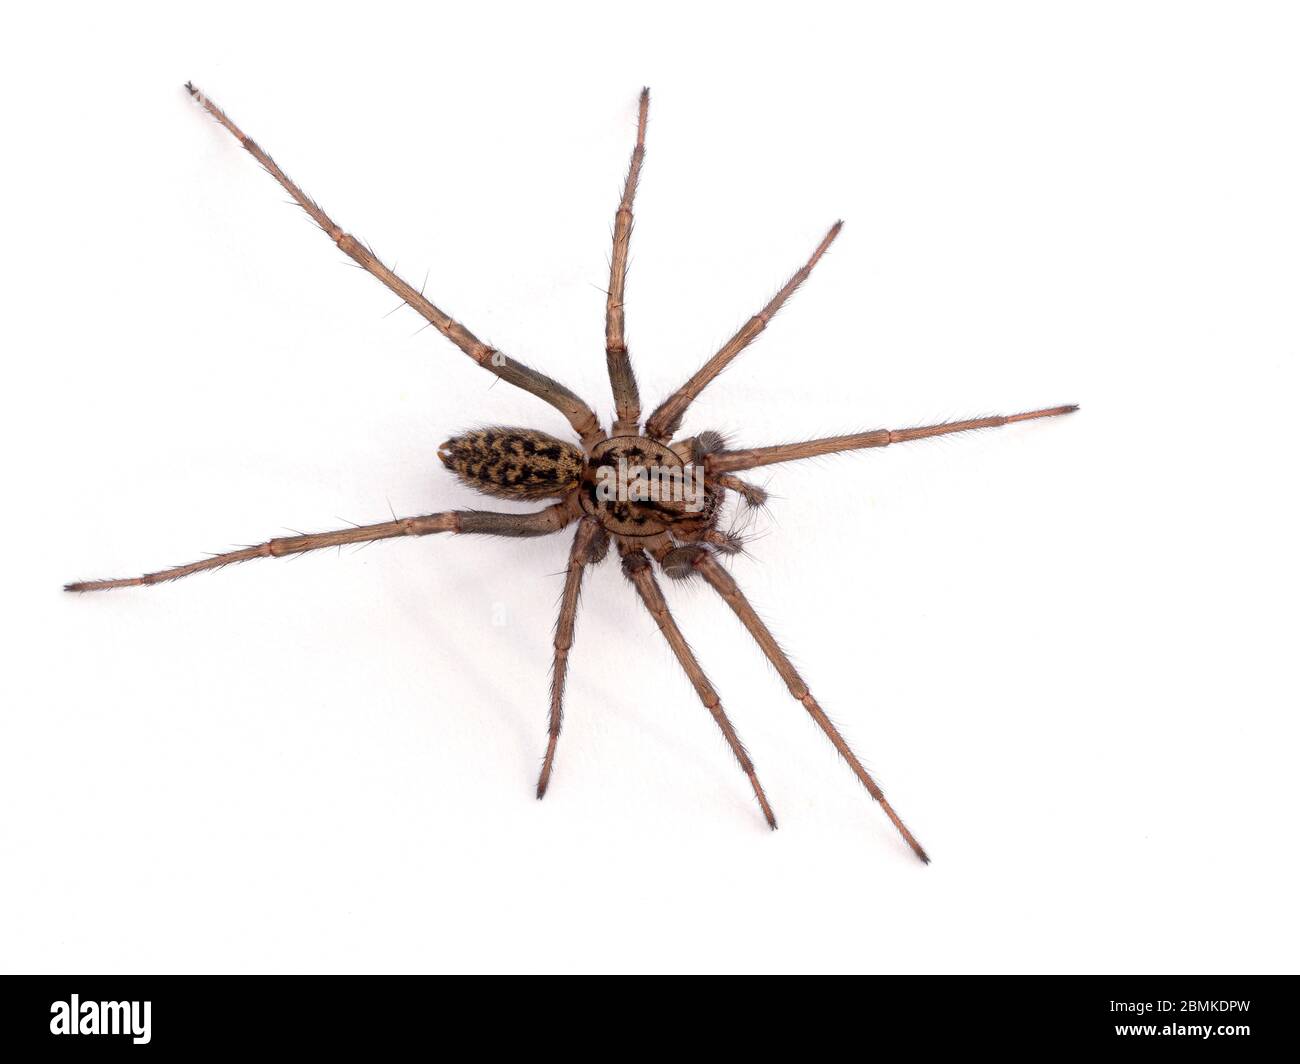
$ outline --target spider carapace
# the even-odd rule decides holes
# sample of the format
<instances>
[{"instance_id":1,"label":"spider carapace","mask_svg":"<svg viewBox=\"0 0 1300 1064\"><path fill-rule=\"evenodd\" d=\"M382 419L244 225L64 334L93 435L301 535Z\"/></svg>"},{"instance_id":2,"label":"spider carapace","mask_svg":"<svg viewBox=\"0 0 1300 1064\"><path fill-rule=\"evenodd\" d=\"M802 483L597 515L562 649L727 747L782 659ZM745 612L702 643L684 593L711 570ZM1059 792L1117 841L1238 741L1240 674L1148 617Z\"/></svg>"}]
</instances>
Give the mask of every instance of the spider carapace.
<instances>
[{"instance_id":1,"label":"spider carapace","mask_svg":"<svg viewBox=\"0 0 1300 1064\"><path fill-rule=\"evenodd\" d=\"M717 375L758 336L812 270L842 229L836 221L805 263L758 313L645 419L624 334L624 297L634 198L644 157L649 92L640 95L635 145L615 218L606 305L606 358L616 414L607 432L589 404L558 382L487 345L385 265L362 242L343 230L206 96L187 84L191 97L240 142L347 256L377 279L482 368L550 404L567 418L578 444L528 428L484 427L449 439L438 451L443 464L465 483L488 496L519 502L551 502L529 512L447 511L323 533L282 537L141 577L73 583L66 590L80 592L150 585L254 558L293 555L326 547L440 533L541 537L574 525L555 635L547 744L535 793L541 799L550 784L561 729L564 689L583 574L615 545L623 569L742 768L769 826L777 823L752 762L714 690L667 606L654 567L677 579L700 579L717 592L753 637L791 693L828 738L919 859L930 860L815 698L774 637L718 557L739 551L740 539L717 528L726 497L734 494L744 506L763 506L766 493L735 474L766 465L1065 414L1078 408L1071 405L901 430L884 429L786 444L732 450L717 433L679 434L690 404Z\"/></svg>"}]
</instances>

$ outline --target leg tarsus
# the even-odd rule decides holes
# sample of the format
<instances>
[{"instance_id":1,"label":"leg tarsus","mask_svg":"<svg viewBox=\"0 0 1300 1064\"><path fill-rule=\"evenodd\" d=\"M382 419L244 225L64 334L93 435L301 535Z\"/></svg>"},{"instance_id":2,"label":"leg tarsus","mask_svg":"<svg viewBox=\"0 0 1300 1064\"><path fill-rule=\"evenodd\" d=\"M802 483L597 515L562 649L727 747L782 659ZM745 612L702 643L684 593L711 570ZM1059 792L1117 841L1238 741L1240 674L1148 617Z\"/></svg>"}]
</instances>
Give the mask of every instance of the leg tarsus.
<instances>
[{"instance_id":1,"label":"leg tarsus","mask_svg":"<svg viewBox=\"0 0 1300 1064\"><path fill-rule=\"evenodd\" d=\"M548 732L548 741L542 769L538 779L536 790L536 798L540 800L545 797L553 769L554 759L558 742L559 732L557 728Z\"/></svg>"}]
</instances>

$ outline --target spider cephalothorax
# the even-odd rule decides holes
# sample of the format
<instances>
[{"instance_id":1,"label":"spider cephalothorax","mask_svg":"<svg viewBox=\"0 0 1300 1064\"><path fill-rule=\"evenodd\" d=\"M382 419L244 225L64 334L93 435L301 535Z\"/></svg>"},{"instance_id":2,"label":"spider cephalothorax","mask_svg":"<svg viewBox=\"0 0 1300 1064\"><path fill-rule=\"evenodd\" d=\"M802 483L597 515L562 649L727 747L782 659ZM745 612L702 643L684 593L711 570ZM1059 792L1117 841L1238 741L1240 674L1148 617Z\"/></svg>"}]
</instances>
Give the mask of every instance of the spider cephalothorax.
<instances>
[{"instance_id":1,"label":"spider cephalothorax","mask_svg":"<svg viewBox=\"0 0 1300 1064\"><path fill-rule=\"evenodd\" d=\"M686 534L688 530L708 528L717 519L718 495L709 493L701 467L690 463L689 451L684 455L662 443L643 436L620 436L603 441L592 449L578 493L583 512L595 518L607 532L636 539L658 536L671 532Z\"/></svg>"},{"instance_id":2,"label":"spider cephalothorax","mask_svg":"<svg viewBox=\"0 0 1300 1064\"><path fill-rule=\"evenodd\" d=\"M191 84L189 94L254 156L346 255L379 280L484 369L549 403L565 416L581 444L574 444L533 429L500 427L478 429L447 440L438 451L443 464L467 485L489 496L516 501L554 500L548 507L530 512L449 511L317 534L288 536L140 577L69 584L65 589L78 592L154 584L253 558L292 555L324 547L438 533L541 536L575 524L556 631L547 746L537 787L538 798L547 793L562 722L563 693L584 569L601 561L614 542L623 568L739 762L770 827L777 823L752 763L712 687L673 618L654 573L655 564L673 579L700 578L716 590L757 642L794 697L821 728L918 857L929 858L811 694L804 681L717 556L737 552L738 540L717 527L726 493L734 493L745 505L762 505L766 494L734 473L770 464L1069 413L1074 405L903 430L882 430L744 450L732 449L713 431L676 438L692 400L754 339L807 276L841 230L837 221L804 266L701 368L642 421L640 400L624 334L624 293L634 197L644 156L649 90L640 96L636 142L615 221L606 314L606 356L616 415L607 433L589 405L561 384L486 345L381 262L363 243L344 231L293 183L265 152Z\"/></svg>"}]
</instances>

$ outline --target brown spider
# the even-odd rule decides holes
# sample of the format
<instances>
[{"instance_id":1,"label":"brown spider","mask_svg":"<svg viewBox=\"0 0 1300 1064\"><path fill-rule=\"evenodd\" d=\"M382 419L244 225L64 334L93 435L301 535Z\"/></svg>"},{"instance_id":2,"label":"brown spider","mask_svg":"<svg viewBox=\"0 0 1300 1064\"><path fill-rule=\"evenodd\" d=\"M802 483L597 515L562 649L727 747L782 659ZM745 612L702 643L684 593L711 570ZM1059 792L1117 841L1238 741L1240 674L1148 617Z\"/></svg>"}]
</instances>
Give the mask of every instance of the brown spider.
<instances>
[{"instance_id":1,"label":"brown spider","mask_svg":"<svg viewBox=\"0 0 1300 1064\"><path fill-rule=\"evenodd\" d=\"M922 862L930 859L817 702L771 633L717 557L740 549L737 538L716 528L725 492L734 492L750 505L763 505L765 492L733 474L765 465L1069 413L1073 405L901 430L882 430L744 450L729 450L714 431L674 440L691 402L765 327L812 270L842 228L836 221L808 260L762 310L642 423L640 399L624 336L624 294L634 198L644 154L649 92L641 91L636 141L614 225L610 278L606 304L606 358L616 410L611 430L606 433L589 405L564 386L483 343L379 261L370 249L340 228L284 174L277 164L191 83L188 92L255 157L344 253L385 285L484 369L554 406L567 418L582 446L528 428L496 427L469 432L448 441L438 450L443 463L467 485L485 494L511 500L557 500L542 510L526 513L451 511L316 534L284 537L140 577L72 583L64 590L82 592L153 584L255 558L291 555L326 547L445 532L525 537L548 535L576 522L555 636L547 748L535 793L543 798L551 776L561 727L564 684L584 569L604 559L612 538L628 576L746 774L770 827L777 824L749 757L719 699L670 612L653 570L652 559L672 579L700 576L725 600L798 699Z\"/></svg>"}]
</instances>

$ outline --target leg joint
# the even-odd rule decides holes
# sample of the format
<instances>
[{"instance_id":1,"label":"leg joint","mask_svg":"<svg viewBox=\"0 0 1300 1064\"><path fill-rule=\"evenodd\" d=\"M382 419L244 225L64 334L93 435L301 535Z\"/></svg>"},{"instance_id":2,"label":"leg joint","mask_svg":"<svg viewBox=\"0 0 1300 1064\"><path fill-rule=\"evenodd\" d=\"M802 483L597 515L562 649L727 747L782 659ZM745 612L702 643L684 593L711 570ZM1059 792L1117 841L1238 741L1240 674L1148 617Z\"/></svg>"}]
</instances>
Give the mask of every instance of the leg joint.
<instances>
[{"instance_id":1,"label":"leg joint","mask_svg":"<svg viewBox=\"0 0 1300 1064\"><path fill-rule=\"evenodd\" d=\"M647 569L650 563L643 551L638 550L624 555L622 559L622 568L625 575L630 579L634 579L635 575Z\"/></svg>"}]
</instances>

